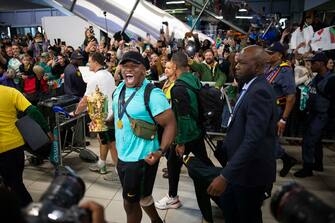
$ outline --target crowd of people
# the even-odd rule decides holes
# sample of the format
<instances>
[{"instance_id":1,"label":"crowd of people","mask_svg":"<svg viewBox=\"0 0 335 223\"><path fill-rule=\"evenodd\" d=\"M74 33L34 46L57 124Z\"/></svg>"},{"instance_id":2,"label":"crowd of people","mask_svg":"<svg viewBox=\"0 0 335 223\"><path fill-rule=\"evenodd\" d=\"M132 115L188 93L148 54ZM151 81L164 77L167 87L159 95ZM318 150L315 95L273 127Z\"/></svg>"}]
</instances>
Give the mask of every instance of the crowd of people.
<instances>
[{"instance_id":1,"label":"crowd of people","mask_svg":"<svg viewBox=\"0 0 335 223\"><path fill-rule=\"evenodd\" d=\"M286 38L289 33L286 29L271 42L258 39L252 28L247 36L242 37L230 30L219 35L214 43L209 40L200 41L196 33L186 33L184 39L178 40L169 35L169 24L164 22L165 30L161 31L159 40L153 41L148 34L146 38L130 39L125 36L97 41L91 28L86 28L84 43L79 47L66 46L61 40L51 44L45 34L18 36L0 40L0 173L5 181L20 197L22 207L32 200L22 181L24 141L15 129L17 137L6 138L15 128L17 110L30 114L43 128L53 138L41 114L34 105L43 100L65 94L81 97L80 101L72 116L76 116L87 109L89 97L96 91L97 86L108 99L107 131L99 132L100 151L99 160L90 170L106 174L106 159L109 150L115 167L112 176L105 175L105 180L119 180L123 188L124 207L128 223L140 222L142 217L141 208L148 214L152 222L163 222L156 209L178 208L183 204L178 195L178 184L183 158L191 153L210 169L215 168L216 176L202 181L195 175L190 174L194 182L198 204L206 222L213 222L210 203L210 198L214 200L222 210L227 222L262 222L261 205L266 196L271 194L272 185L276 178L276 159L281 159L284 165L278 174L284 178L298 161L286 153L279 143L282 136L294 132L303 136L302 145L303 168L293 174L297 177L308 177L313 175L313 171L323 171L322 139L328 124L334 119L335 103L335 81L333 52L309 52L302 55L296 50L289 52ZM221 132L226 132L226 138L217 149L225 162L220 168L215 167L208 156L204 140L205 131L199 93L202 89L201 82L212 83L212 90L225 91L228 98L218 120ZM168 158L164 176L168 178L169 188L166 196L154 203L152 193L160 157ZM89 66L94 75L87 84L83 79L78 66ZM14 158L20 165L12 166Z\"/></svg>"}]
</instances>

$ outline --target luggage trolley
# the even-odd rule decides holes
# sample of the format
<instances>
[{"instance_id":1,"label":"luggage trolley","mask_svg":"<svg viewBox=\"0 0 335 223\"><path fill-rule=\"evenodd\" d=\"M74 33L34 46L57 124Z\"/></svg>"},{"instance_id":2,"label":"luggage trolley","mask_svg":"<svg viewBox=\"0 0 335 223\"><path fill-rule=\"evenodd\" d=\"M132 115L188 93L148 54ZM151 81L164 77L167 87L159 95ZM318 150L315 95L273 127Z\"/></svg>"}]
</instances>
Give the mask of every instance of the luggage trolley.
<instances>
[{"instance_id":1,"label":"luggage trolley","mask_svg":"<svg viewBox=\"0 0 335 223\"><path fill-rule=\"evenodd\" d=\"M90 158L90 160L97 160L92 151L86 149L86 131L86 113L81 114L75 117L70 117L69 113L75 110L80 98L75 96L67 95L61 95L63 96L54 97L40 102L38 106L53 131L55 139L52 146L53 146L52 151L50 157L50 161L56 166L63 165L62 159L69 154L74 151L79 153L80 158L85 157L86 159Z\"/></svg>"},{"instance_id":2,"label":"luggage trolley","mask_svg":"<svg viewBox=\"0 0 335 223\"><path fill-rule=\"evenodd\" d=\"M55 140L53 146L58 147L56 151L58 152L56 160L60 166L64 165L62 159L74 151L78 153L82 153L82 150L86 150L86 145L85 134L86 136L85 127L85 119L86 113L83 113L77 116L72 117L68 114L76 109L77 104L73 104L62 108L62 107L58 106L54 106L53 110L55 114L55 121L54 134Z\"/></svg>"}]
</instances>

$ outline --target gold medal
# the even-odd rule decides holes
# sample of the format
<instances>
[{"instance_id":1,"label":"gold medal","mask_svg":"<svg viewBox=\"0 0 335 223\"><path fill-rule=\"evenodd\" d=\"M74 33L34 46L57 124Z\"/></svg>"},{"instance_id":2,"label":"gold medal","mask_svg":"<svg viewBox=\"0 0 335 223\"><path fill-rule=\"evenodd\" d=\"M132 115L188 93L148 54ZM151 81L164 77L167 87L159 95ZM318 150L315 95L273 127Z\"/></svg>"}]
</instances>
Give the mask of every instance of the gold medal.
<instances>
[{"instance_id":1,"label":"gold medal","mask_svg":"<svg viewBox=\"0 0 335 223\"><path fill-rule=\"evenodd\" d=\"M124 128L123 127L123 123L121 119L120 118L117 122L117 127L120 129Z\"/></svg>"}]
</instances>

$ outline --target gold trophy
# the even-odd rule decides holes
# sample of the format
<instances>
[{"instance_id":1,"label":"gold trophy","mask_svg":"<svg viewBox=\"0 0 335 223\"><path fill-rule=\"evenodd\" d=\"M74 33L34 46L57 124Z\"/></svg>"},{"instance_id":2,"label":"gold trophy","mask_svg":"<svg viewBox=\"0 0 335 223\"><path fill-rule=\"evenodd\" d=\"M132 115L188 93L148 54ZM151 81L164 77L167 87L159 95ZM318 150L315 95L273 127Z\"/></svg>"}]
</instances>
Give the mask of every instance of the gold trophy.
<instances>
[{"instance_id":1,"label":"gold trophy","mask_svg":"<svg viewBox=\"0 0 335 223\"><path fill-rule=\"evenodd\" d=\"M92 132L100 132L107 131L108 129L107 124L106 126L105 121L108 115L108 100L106 96L101 92L98 86L97 85L95 91L90 97L89 95L87 99L88 101L88 113L90 117L91 121L89 125L89 131Z\"/></svg>"}]
</instances>

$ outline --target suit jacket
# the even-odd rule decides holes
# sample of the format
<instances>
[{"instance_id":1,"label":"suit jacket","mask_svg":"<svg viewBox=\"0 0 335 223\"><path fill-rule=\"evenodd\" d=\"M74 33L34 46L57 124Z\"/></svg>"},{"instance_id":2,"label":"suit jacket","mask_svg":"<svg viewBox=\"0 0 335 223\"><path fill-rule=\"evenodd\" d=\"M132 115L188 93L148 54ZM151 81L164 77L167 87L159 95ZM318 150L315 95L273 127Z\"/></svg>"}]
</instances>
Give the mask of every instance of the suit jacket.
<instances>
[{"instance_id":1,"label":"suit jacket","mask_svg":"<svg viewBox=\"0 0 335 223\"><path fill-rule=\"evenodd\" d=\"M275 146L277 111L275 103L275 94L272 87L263 76L258 76L251 84L241 100L236 107L232 118L227 130L227 135L223 144L223 148L228 158L228 162L221 174L227 179L229 183L242 186L263 186L270 185L275 181L276 173Z\"/></svg>"}]
</instances>

